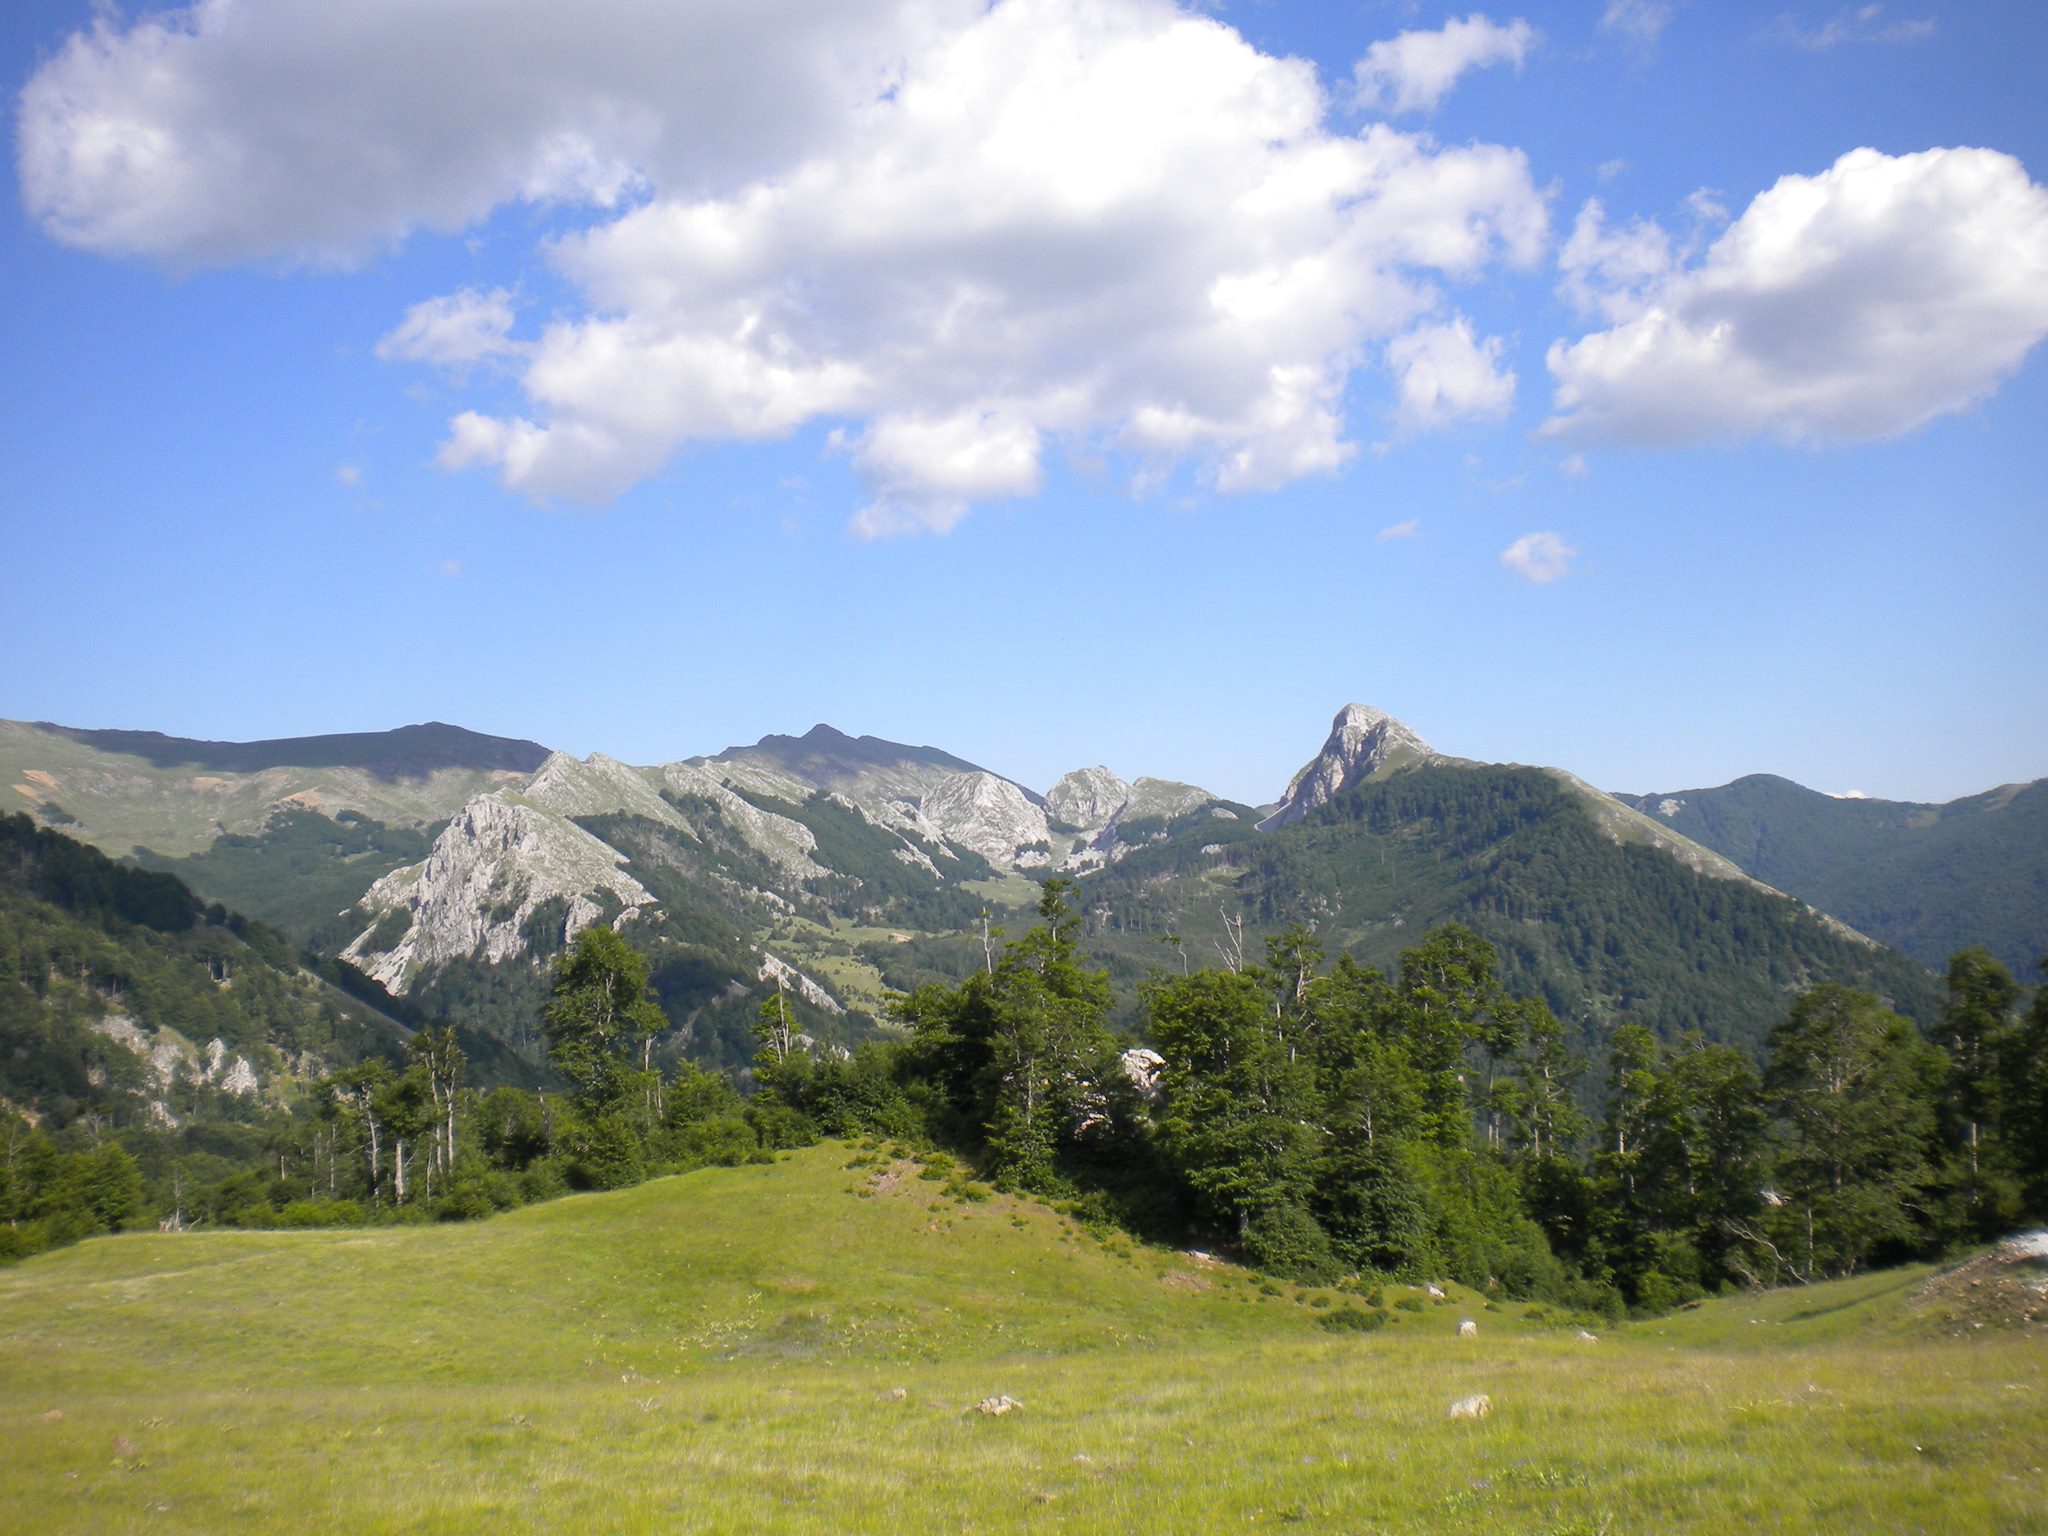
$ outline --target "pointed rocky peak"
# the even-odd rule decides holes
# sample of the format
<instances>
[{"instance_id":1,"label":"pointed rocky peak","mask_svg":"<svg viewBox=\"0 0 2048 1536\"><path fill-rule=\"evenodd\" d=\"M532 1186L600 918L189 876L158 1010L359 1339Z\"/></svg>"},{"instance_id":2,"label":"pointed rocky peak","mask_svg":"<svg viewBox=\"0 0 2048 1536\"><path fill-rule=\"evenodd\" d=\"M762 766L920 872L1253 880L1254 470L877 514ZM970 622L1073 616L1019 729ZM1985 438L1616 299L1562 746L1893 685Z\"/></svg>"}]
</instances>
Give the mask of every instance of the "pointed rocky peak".
<instances>
[{"instance_id":1,"label":"pointed rocky peak","mask_svg":"<svg viewBox=\"0 0 2048 1536\"><path fill-rule=\"evenodd\" d=\"M1046 796L1046 808L1049 815L1063 824L1085 831L1093 831L1108 825L1129 801L1132 787L1105 766L1073 770L1062 777Z\"/></svg>"},{"instance_id":2,"label":"pointed rocky peak","mask_svg":"<svg viewBox=\"0 0 2048 1536\"><path fill-rule=\"evenodd\" d=\"M1279 809L1258 824L1261 830L1270 830L1294 822L1328 802L1344 790L1380 774L1435 755L1428 743L1402 722L1383 711L1355 703L1340 709L1320 753L1293 776Z\"/></svg>"}]
</instances>

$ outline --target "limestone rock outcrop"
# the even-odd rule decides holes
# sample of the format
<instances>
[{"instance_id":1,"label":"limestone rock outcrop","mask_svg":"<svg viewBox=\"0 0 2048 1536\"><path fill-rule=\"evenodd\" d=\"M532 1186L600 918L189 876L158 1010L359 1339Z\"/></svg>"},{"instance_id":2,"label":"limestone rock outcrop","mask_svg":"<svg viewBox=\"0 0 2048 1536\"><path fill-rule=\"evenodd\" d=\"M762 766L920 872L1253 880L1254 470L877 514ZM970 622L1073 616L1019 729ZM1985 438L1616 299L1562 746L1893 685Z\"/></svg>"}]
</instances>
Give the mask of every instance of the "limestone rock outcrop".
<instances>
[{"instance_id":1,"label":"limestone rock outcrop","mask_svg":"<svg viewBox=\"0 0 2048 1536\"><path fill-rule=\"evenodd\" d=\"M1257 824L1260 830L1269 830L1295 822L1333 799L1342 791L1386 771L1434 757L1433 749L1413 730L1384 711L1354 703L1337 712L1329 737L1317 755L1293 776L1277 810Z\"/></svg>"}]
</instances>

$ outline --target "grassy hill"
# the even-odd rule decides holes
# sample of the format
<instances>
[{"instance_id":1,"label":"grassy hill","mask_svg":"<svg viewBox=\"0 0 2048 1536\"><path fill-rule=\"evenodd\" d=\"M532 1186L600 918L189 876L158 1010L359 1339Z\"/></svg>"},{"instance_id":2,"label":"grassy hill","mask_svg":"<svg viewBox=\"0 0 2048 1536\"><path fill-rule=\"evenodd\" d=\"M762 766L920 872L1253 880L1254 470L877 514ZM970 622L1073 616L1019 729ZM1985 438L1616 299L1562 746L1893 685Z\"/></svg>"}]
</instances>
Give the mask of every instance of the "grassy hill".
<instances>
[{"instance_id":1,"label":"grassy hill","mask_svg":"<svg viewBox=\"0 0 2048 1536\"><path fill-rule=\"evenodd\" d=\"M205 853L223 833L261 840L282 807L336 822L347 811L396 828L420 829L444 820L475 794L527 778L547 753L541 746L439 725L412 726L389 732L244 743L195 741L136 731L90 731L45 724L0 720L0 812L21 811L122 858L147 849L163 860ZM207 898L239 903L247 892L233 884L233 865L220 869L196 865L194 884ZM216 889L207 877L225 872L231 879Z\"/></svg>"},{"instance_id":2,"label":"grassy hill","mask_svg":"<svg viewBox=\"0 0 2048 1536\"><path fill-rule=\"evenodd\" d=\"M2036 1332L1988 1330L1957 1341L1912 1324L1915 1271L1725 1303L1582 1342L1571 1319L1457 1292L1441 1303L1393 1286L1379 1299L1282 1287L1197 1257L1101 1242L1064 1217L835 1143L766 1166L704 1171L609 1195L575 1197L465 1227L289 1234L224 1233L102 1238L0 1274L0 1527L46 1532L281 1530L904 1531L976 1529L1540 1532L2038 1530L2048 1438L2048 1342ZM1494 1402L1488 1419L1449 1420L1448 1401L1482 1391ZM1389 1319L1369 1334L1318 1325L1340 1311ZM999 1418L972 1409L999 1392L1024 1404Z\"/></svg>"}]
</instances>

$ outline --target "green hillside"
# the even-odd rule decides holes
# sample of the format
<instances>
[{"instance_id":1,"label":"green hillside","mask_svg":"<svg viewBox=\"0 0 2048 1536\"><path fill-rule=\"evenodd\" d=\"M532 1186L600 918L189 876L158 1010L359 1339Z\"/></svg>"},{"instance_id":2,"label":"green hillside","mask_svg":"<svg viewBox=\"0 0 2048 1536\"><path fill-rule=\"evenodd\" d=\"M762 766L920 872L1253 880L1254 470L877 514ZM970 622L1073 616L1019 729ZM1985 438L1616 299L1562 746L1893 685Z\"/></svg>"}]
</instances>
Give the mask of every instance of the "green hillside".
<instances>
[{"instance_id":1,"label":"green hillside","mask_svg":"<svg viewBox=\"0 0 2048 1536\"><path fill-rule=\"evenodd\" d=\"M17 815L0 818L0 1101L56 1130L88 1116L104 1129L145 1131L217 1121L252 1122L288 1101L295 1083L320 1063L335 1068L394 1047L398 1030L304 972L292 945L276 932L202 903L172 875L135 870ZM225 1089L220 1071L205 1072L204 1051L213 1040L251 1066L256 1084L240 1094Z\"/></svg>"},{"instance_id":2,"label":"green hillside","mask_svg":"<svg viewBox=\"0 0 2048 1536\"><path fill-rule=\"evenodd\" d=\"M1579 1338L1577 1321L1453 1290L1441 1303L1392 1285L1376 1298L1277 1286L1199 1257L1103 1242L1042 1206L945 1190L887 1155L830 1143L767 1166L710 1170L450 1228L129 1236L97 1240L0 1274L0 1417L8 1447L0 1526L39 1531L951 1531L964 1529L1657 1532L2021 1531L2037 1529L2048 1428L2048 1340L2026 1327L1953 1339L1913 1324L1921 1270L1706 1306L1672 1320ZM1490 1397L1490 1417L1453 1421L1447 1404L1474 1392ZM1321 1326L1338 1312L1385 1316L1377 1332ZM999 1393L1022 1404L999 1417L974 1408Z\"/></svg>"},{"instance_id":3,"label":"green hillside","mask_svg":"<svg viewBox=\"0 0 2048 1536\"><path fill-rule=\"evenodd\" d=\"M1556 1013L1596 1041L1622 1022L1640 1024L1667 1040L1694 1029L1713 1039L1755 1047L1799 990L1826 979L1872 990L1912 1017L1931 1022L1939 1002L1933 975L1896 953L1862 941L1788 900L1741 881L1704 877L1658 849L1620 842L1599 825L1581 797L1540 769L1469 766L1421 766L1354 787L1298 823L1262 836L1231 822L1193 829L1132 854L1082 888L1092 944L1120 956L1127 971L1151 964L1177 970L1182 947L1197 965L1215 962L1225 919L1242 913L1249 933L1272 932L1291 922L1314 923L1327 943L1382 967L1436 923L1458 921L1495 944L1511 988L1539 993Z\"/></svg>"},{"instance_id":4,"label":"green hillside","mask_svg":"<svg viewBox=\"0 0 2048 1536\"><path fill-rule=\"evenodd\" d=\"M1940 805L1830 797L1774 775L1753 775L1716 788L1620 798L1729 858L1759 879L1799 896L1934 968L1960 948L1984 943L2017 975L2028 976L2048 947L2048 780L2010 786Z\"/></svg>"},{"instance_id":5,"label":"green hillside","mask_svg":"<svg viewBox=\"0 0 2048 1536\"><path fill-rule=\"evenodd\" d=\"M397 731L245 743L191 741L150 732L77 730L60 726L0 720L0 812L21 811L121 858L144 849L169 860L206 852L223 833L263 839L281 811L307 811L334 820L351 811L389 826L419 829L446 819L475 794L526 778L547 754L539 746L438 725L406 727Z\"/></svg>"}]
</instances>

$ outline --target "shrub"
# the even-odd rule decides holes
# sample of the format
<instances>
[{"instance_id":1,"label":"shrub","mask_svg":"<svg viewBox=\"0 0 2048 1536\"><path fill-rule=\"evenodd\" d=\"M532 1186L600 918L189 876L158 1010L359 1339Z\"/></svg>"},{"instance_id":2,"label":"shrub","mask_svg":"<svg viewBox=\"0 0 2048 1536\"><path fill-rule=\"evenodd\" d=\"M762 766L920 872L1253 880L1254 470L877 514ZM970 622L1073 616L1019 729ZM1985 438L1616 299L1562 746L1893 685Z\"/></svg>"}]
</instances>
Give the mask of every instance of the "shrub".
<instances>
[{"instance_id":1,"label":"shrub","mask_svg":"<svg viewBox=\"0 0 2048 1536\"><path fill-rule=\"evenodd\" d=\"M1376 1309L1364 1309L1347 1304L1329 1311L1317 1319L1318 1325L1333 1332L1372 1332L1386 1325L1388 1318L1384 1311Z\"/></svg>"}]
</instances>

